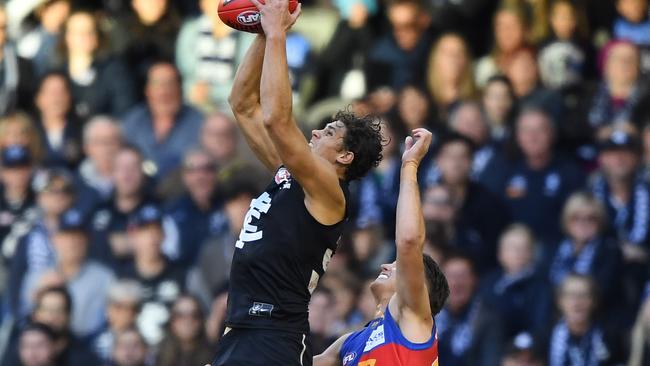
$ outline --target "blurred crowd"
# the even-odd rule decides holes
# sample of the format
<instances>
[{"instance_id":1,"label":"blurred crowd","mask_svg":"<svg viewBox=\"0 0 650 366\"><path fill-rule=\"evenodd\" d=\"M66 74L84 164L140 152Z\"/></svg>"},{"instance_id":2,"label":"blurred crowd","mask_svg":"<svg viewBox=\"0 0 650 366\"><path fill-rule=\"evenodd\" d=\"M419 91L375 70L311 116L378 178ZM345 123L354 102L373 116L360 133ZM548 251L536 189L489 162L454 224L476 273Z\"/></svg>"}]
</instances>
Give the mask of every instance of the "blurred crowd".
<instances>
[{"instance_id":1,"label":"blurred crowd","mask_svg":"<svg viewBox=\"0 0 650 366\"><path fill-rule=\"evenodd\" d=\"M362 326L376 315L376 305L367 285L395 257L394 234L402 140L413 128L424 127L434 132L434 145L419 170L426 231L425 249L443 268L452 291L447 304L436 320L441 366L555 366L650 365L650 95L650 24L648 0L303 0L303 14L286 40L296 119L305 133L321 127L338 109L381 116L387 141L382 163L365 178L352 184L351 218L339 249L310 303L311 342L317 355L343 333ZM202 365L209 362L223 330L231 256L250 201L259 194L272 175L263 170L239 134L227 101L236 69L254 36L229 29L217 17L219 0L3 0L0 15L0 364L9 366L108 365Z\"/></svg>"}]
</instances>

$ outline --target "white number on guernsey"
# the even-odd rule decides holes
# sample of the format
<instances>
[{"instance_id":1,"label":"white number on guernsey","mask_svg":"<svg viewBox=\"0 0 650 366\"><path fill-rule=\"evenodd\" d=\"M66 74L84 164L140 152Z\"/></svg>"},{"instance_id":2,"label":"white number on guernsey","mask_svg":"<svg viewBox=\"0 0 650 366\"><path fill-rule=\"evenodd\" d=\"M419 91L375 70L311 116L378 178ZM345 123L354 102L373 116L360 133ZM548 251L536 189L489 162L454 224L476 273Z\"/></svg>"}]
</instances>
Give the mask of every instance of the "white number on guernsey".
<instances>
[{"instance_id":1,"label":"white number on guernsey","mask_svg":"<svg viewBox=\"0 0 650 366\"><path fill-rule=\"evenodd\" d=\"M244 244L260 240L263 236L263 230L258 230L258 226L252 225L253 218L259 220L262 214L266 214L269 210L271 206L271 201L272 199L268 193L264 192L261 196L251 202L250 208L244 220L243 226L240 233L239 240L237 241L235 246L240 249L244 247Z\"/></svg>"}]
</instances>

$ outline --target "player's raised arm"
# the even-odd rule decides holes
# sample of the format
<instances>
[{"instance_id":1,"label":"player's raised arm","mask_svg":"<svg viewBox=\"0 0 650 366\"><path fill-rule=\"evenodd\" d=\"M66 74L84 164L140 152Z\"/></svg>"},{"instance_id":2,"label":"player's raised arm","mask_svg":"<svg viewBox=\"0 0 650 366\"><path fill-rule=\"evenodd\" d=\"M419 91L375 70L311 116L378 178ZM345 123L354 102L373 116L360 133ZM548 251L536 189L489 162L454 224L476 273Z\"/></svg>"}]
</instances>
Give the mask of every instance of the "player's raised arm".
<instances>
[{"instance_id":1,"label":"player's raised arm","mask_svg":"<svg viewBox=\"0 0 650 366\"><path fill-rule=\"evenodd\" d=\"M427 152L431 142L432 136L430 132L424 129L416 129L406 140L406 147L402 159L400 187L397 209L396 237L397 253L396 265L397 269L397 306L402 316L414 316L431 324L432 318L425 278L423 259L423 248L425 237L424 221L421 206L421 199L417 179L417 174L420 162Z\"/></svg>"},{"instance_id":2,"label":"player's raised arm","mask_svg":"<svg viewBox=\"0 0 650 366\"><path fill-rule=\"evenodd\" d=\"M263 35L258 35L250 47L237 71L229 99L229 103L240 128L250 148L267 168L273 172L282 164L275 147L263 126L262 113L260 102L260 84L265 48L265 39Z\"/></svg>"},{"instance_id":3,"label":"player's raised arm","mask_svg":"<svg viewBox=\"0 0 650 366\"><path fill-rule=\"evenodd\" d=\"M292 117L292 92L289 78L286 54L286 32L298 18L301 10L300 5L293 13L289 13L287 0L266 0L264 5L257 0L251 0L261 12L261 21L266 37L266 45L261 82L261 102L264 125L270 136L283 163L304 189L306 197L305 202L309 211L320 223L328 225L334 224L342 220L345 214L345 197L339 185L339 175L332 162L312 152L303 134L297 126ZM348 152L350 162L355 154Z\"/></svg>"}]
</instances>

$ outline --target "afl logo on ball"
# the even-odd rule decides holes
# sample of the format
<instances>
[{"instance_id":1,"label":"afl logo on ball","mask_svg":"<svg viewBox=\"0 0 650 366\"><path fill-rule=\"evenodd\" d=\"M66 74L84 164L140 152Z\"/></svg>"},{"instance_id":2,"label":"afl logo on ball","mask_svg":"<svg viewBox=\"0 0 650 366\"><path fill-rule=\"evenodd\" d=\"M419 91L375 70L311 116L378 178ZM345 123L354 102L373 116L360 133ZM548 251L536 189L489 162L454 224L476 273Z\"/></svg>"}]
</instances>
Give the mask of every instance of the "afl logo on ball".
<instances>
[{"instance_id":1,"label":"afl logo on ball","mask_svg":"<svg viewBox=\"0 0 650 366\"><path fill-rule=\"evenodd\" d=\"M223 2L223 6L225 6L234 1L235 0L224 0Z\"/></svg>"},{"instance_id":2,"label":"afl logo on ball","mask_svg":"<svg viewBox=\"0 0 650 366\"><path fill-rule=\"evenodd\" d=\"M260 13L257 11L256 11L251 10L240 13L237 17L237 21L241 24L247 26L251 26L256 25L260 23Z\"/></svg>"}]
</instances>

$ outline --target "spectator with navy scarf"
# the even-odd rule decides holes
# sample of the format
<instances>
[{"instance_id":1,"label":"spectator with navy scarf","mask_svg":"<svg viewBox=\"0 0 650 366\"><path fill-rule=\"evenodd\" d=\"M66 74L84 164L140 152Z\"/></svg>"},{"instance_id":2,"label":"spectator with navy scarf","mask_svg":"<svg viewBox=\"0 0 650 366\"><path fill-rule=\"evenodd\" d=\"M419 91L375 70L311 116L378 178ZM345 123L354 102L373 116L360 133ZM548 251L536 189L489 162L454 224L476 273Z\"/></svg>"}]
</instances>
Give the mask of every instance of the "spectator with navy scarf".
<instances>
[{"instance_id":1,"label":"spectator with navy scarf","mask_svg":"<svg viewBox=\"0 0 650 366\"><path fill-rule=\"evenodd\" d=\"M599 283L603 297L602 308L610 312L614 309L621 309L625 302L620 291L621 287L620 279L623 268L622 266L620 250L617 244L603 235L606 224L606 214L603 204L590 194L583 192L576 192L569 197L562 212L562 224L566 237L560 242L549 264L549 277L550 283L556 286L562 283L567 275L574 273L592 276Z\"/></svg>"},{"instance_id":2,"label":"spectator with navy scarf","mask_svg":"<svg viewBox=\"0 0 650 366\"><path fill-rule=\"evenodd\" d=\"M536 237L546 245L551 245L561 237L558 217L561 211L566 198L573 192L584 185L584 175L578 166L570 160L558 155L553 148L556 137L556 128L548 113L536 107L525 107L518 117L515 130L515 137L521 156L509 165L506 171L504 184L500 190L513 216L514 221L524 223L532 229Z\"/></svg>"},{"instance_id":3,"label":"spectator with navy scarf","mask_svg":"<svg viewBox=\"0 0 650 366\"><path fill-rule=\"evenodd\" d=\"M547 365L552 366L600 366L621 364L620 345L620 337L614 338L612 333L600 325L596 317L596 311L598 302L596 281L592 278L584 275L570 274L559 285L557 295L557 303L561 317L547 334L540 336L539 341L541 348L547 356Z\"/></svg>"},{"instance_id":4,"label":"spectator with navy scarf","mask_svg":"<svg viewBox=\"0 0 650 366\"><path fill-rule=\"evenodd\" d=\"M504 231L499 242L498 257L500 268L487 276L482 284L484 301L492 308L499 312L504 322L504 333L510 339L523 332L535 334L543 330L550 318L551 310L551 294L547 287L547 283L541 274L537 265L535 255L536 250L535 239L529 228L520 224L513 224Z\"/></svg>"},{"instance_id":5,"label":"spectator with navy scarf","mask_svg":"<svg viewBox=\"0 0 650 366\"><path fill-rule=\"evenodd\" d=\"M450 288L450 295L446 305L443 309L435 318L439 339L439 360L441 365L452 366L480 365L485 366L499 366L503 347L505 340L501 326L502 322L494 312L490 310L480 298L478 292L478 278L471 259L462 255L452 254L447 258L442 267Z\"/></svg>"},{"instance_id":6,"label":"spectator with navy scarf","mask_svg":"<svg viewBox=\"0 0 650 366\"><path fill-rule=\"evenodd\" d=\"M613 37L619 39L625 39L631 41L639 47L641 52L641 69L645 75L650 71L650 20L648 16L648 0L616 0L616 8L619 16L614 23L613 28Z\"/></svg>"}]
</instances>

